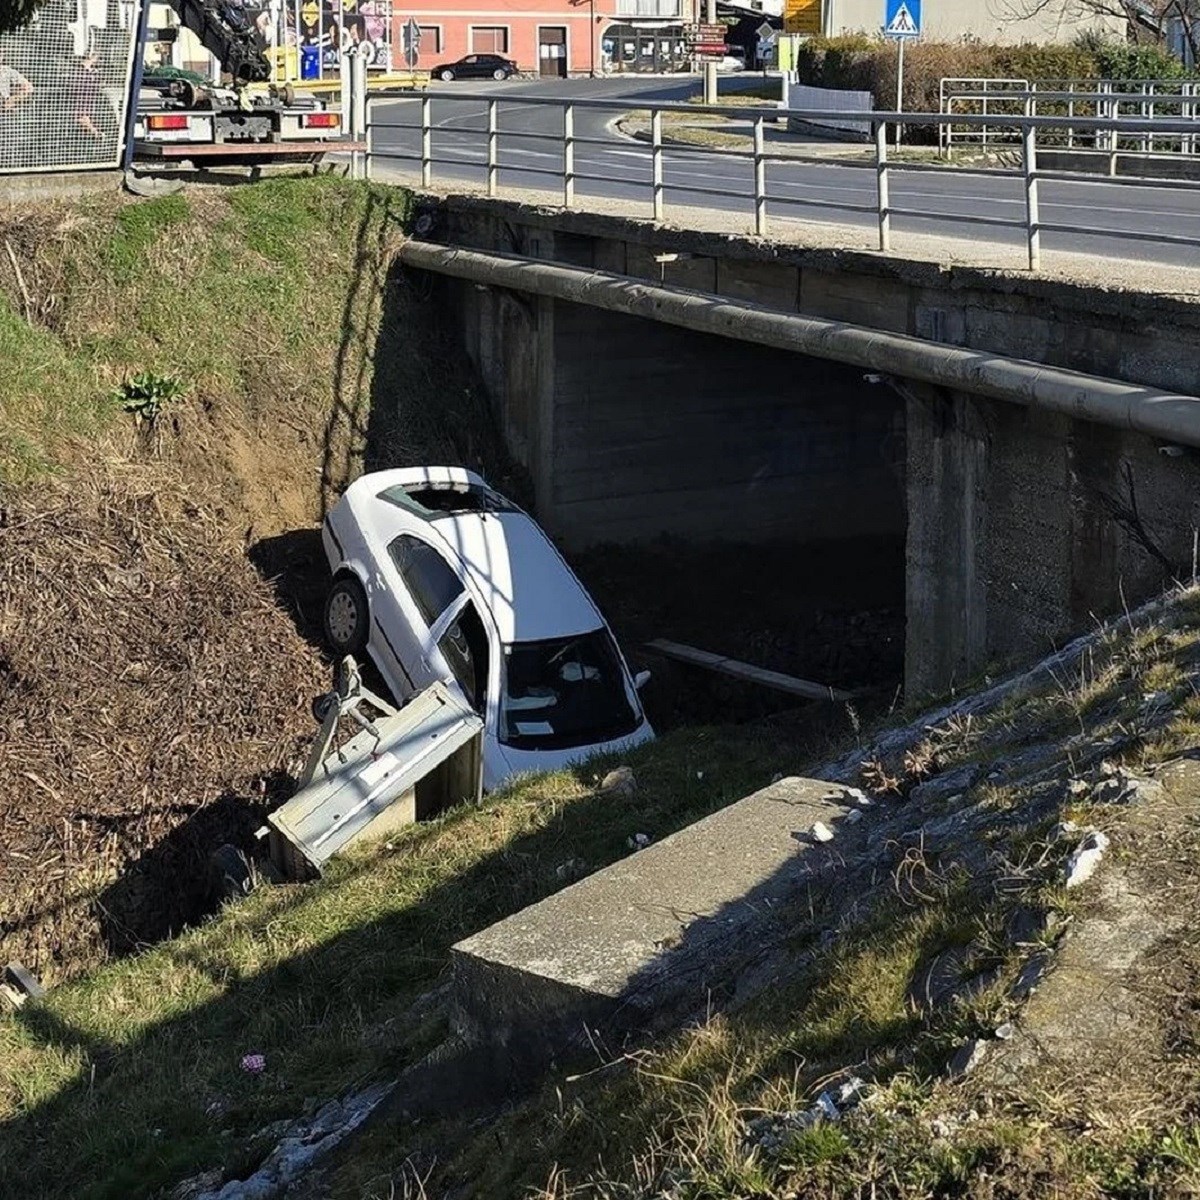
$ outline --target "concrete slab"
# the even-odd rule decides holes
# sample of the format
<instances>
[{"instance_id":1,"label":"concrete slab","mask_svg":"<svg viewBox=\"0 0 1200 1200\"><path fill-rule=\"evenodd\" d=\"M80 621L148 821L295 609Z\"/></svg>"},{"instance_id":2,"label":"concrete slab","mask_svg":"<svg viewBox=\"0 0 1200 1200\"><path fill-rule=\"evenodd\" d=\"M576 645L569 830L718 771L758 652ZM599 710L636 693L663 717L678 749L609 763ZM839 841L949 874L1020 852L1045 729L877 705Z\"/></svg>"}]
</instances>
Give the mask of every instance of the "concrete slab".
<instances>
[{"instance_id":1,"label":"concrete slab","mask_svg":"<svg viewBox=\"0 0 1200 1200\"><path fill-rule=\"evenodd\" d=\"M770 983L772 953L801 930L818 928L829 908L822 896L836 897L845 889L844 864L862 839L863 824L841 823L853 803L841 786L814 779L784 779L605 869L456 945L452 953L456 1002L463 1034L504 1044L514 1062L544 1062L598 1042L612 1049L629 1033L668 1027ZM811 832L818 821L836 832L832 841L822 842Z\"/></svg>"}]
</instances>

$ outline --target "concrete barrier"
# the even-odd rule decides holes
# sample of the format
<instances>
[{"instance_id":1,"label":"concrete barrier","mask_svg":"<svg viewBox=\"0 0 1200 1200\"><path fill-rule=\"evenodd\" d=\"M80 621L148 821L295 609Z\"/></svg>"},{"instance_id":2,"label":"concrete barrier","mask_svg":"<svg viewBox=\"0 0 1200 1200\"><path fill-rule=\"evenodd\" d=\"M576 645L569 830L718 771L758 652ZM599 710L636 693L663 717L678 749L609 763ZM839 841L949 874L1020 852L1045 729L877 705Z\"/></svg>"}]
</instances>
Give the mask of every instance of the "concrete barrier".
<instances>
[{"instance_id":1,"label":"concrete barrier","mask_svg":"<svg viewBox=\"0 0 1200 1200\"><path fill-rule=\"evenodd\" d=\"M788 88L787 105L789 109L808 112L825 111L840 113L859 110L869 115L874 109L874 96L869 92L817 88L805 85L792 85ZM870 120L859 122L836 118L827 121L810 118L788 117L788 132L810 133L814 132L846 140L867 141L872 133Z\"/></svg>"}]
</instances>

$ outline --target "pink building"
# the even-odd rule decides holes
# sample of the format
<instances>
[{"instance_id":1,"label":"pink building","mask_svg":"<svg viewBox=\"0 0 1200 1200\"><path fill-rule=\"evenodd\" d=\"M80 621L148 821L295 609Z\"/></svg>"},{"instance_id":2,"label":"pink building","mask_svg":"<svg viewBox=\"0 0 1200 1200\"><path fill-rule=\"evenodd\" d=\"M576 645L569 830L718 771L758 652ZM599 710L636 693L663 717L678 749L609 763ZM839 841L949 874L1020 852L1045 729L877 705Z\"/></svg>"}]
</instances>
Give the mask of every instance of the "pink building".
<instances>
[{"instance_id":1,"label":"pink building","mask_svg":"<svg viewBox=\"0 0 1200 1200\"><path fill-rule=\"evenodd\" d=\"M690 7L693 0L468 0L469 7L442 0L418 0L418 7L394 10L396 58L401 58L402 26L412 17L422 29L417 66L423 70L473 54L497 54L516 61L521 71L552 77L606 73L610 71L678 71L687 65L682 29L684 3Z\"/></svg>"}]
</instances>

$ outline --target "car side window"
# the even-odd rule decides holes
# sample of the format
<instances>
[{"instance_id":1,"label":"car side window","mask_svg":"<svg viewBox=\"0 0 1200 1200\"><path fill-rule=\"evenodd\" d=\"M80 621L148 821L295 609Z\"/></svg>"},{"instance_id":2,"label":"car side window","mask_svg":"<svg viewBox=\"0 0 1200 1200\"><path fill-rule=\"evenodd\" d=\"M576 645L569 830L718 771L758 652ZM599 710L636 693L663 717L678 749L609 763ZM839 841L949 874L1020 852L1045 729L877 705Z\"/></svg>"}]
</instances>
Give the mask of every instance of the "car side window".
<instances>
[{"instance_id":1,"label":"car side window","mask_svg":"<svg viewBox=\"0 0 1200 1200\"><path fill-rule=\"evenodd\" d=\"M432 627L440 616L463 591L463 584L447 562L433 547L410 535L400 535L389 546L389 554L428 626Z\"/></svg>"},{"instance_id":2,"label":"car side window","mask_svg":"<svg viewBox=\"0 0 1200 1200\"><path fill-rule=\"evenodd\" d=\"M473 708L481 713L486 705L489 663L489 649L486 631L473 602L468 601L456 618L452 620L438 643L438 647L451 671Z\"/></svg>"}]
</instances>

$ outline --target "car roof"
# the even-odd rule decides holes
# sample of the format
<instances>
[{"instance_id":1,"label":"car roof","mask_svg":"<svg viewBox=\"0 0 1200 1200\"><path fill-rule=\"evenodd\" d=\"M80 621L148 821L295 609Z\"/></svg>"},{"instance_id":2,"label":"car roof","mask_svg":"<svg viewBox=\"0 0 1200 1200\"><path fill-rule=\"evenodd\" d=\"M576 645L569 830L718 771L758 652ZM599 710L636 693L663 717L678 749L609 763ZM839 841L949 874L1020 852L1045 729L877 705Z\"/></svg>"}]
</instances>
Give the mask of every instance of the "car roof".
<instances>
[{"instance_id":1,"label":"car roof","mask_svg":"<svg viewBox=\"0 0 1200 1200\"><path fill-rule=\"evenodd\" d=\"M459 558L470 579L493 614L502 644L549 639L592 631L604 625L601 616L576 576L537 524L527 514L519 511L500 513L465 513L441 518L429 526Z\"/></svg>"}]
</instances>

